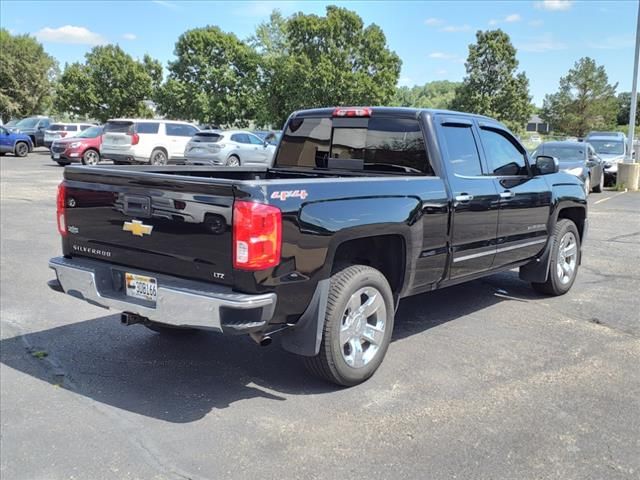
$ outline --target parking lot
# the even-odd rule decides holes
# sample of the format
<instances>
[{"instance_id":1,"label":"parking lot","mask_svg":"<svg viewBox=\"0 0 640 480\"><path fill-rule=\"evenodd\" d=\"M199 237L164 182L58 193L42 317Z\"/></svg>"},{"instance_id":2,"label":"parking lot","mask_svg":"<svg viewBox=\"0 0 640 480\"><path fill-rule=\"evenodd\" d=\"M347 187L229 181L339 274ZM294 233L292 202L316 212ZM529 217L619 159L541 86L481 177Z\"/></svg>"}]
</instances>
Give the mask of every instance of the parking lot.
<instances>
[{"instance_id":1,"label":"parking lot","mask_svg":"<svg viewBox=\"0 0 640 480\"><path fill-rule=\"evenodd\" d=\"M46 261L61 252L55 221L55 191L64 171L40 148L25 158L1 157L1 422L0 475L4 479L63 479L366 478L638 479L640 470L640 193L608 192L590 195L590 230L577 283L565 297L547 298L534 293L513 271L402 301L396 317L394 340L378 373L365 384L345 390L309 377L298 358L273 346L261 349L246 337L223 337L204 332L167 338L138 325L122 327L117 314L50 291L45 284L52 276Z\"/></svg>"}]
</instances>

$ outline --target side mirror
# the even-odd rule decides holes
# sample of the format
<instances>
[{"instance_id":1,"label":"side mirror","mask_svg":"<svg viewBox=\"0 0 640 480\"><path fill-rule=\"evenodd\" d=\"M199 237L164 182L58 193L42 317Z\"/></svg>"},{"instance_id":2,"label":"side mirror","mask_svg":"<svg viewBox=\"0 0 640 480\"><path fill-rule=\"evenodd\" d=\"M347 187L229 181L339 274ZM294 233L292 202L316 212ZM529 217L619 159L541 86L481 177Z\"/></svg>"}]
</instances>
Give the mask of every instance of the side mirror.
<instances>
[{"instance_id":1,"label":"side mirror","mask_svg":"<svg viewBox=\"0 0 640 480\"><path fill-rule=\"evenodd\" d=\"M550 156L542 155L538 155L536 159L535 165L538 173L542 175L556 173L559 171L559 162L557 158Z\"/></svg>"}]
</instances>

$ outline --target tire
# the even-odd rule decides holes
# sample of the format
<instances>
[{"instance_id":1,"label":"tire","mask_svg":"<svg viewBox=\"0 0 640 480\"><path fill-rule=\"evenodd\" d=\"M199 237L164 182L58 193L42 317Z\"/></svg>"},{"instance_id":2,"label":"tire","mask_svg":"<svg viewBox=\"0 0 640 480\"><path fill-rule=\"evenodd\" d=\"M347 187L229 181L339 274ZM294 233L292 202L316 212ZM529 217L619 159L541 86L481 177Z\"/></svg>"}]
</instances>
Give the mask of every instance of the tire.
<instances>
[{"instance_id":1,"label":"tire","mask_svg":"<svg viewBox=\"0 0 640 480\"><path fill-rule=\"evenodd\" d=\"M176 336L183 335L192 334L197 331L197 329L186 327L177 327L161 323L148 321L150 322L144 323L145 327L157 333L164 335L169 335Z\"/></svg>"},{"instance_id":2,"label":"tire","mask_svg":"<svg viewBox=\"0 0 640 480\"><path fill-rule=\"evenodd\" d=\"M167 153L162 149L157 148L153 150L150 157L150 164L158 166L167 165L168 160Z\"/></svg>"},{"instance_id":3,"label":"tire","mask_svg":"<svg viewBox=\"0 0 640 480\"><path fill-rule=\"evenodd\" d=\"M100 154L95 150L91 149L87 149L84 153L82 159L82 164L87 165L97 165L100 161Z\"/></svg>"},{"instance_id":4,"label":"tire","mask_svg":"<svg viewBox=\"0 0 640 480\"><path fill-rule=\"evenodd\" d=\"M584 188L586 197L588 197L591 190L591 175L587 175L589 176L585 179L585 183Z\"/></svg>"},{"instance_id":5,"label":"tire","mask_svg":"<svg viewBox=\"0 0 640 480\"><path fill-rule=\"evenodd\" d=\"M29 148L28 143L20 141L22 142L17 142L14 147L14 152L15 156L20 157L26 157L29 152Z\"/></svg>"},{"instance_id":6,"label":"tire","mask_svg":"<svg viewBox=\"0 0 640 480\"><path fill-rule=\"evenodd\" d=\"M594 187L593 187L592 191L595 193L602 193L604 186L604 173L602 172L600 176L600 180L598 185Z\"/></svg>"},{"instance_id":7,"label":"tire","mask_svg":"<svg viewBox=\"0 0 640 480\"><path fill-rule=\"evenodd\" d=\"M373 375L383 360L390 343L394 321L394 304L392 291L384 275L379 271L368 266L354 265L335 273L331 278L321 344L319 352L315 357L305 357L305 365L311 373L330 382L343 386L352 386L362 383ZM352 313L368 305L371 313L368 318L362 315L353 317Z\"/></svg>"},{"instance_id":8,"label":"tire","mask_svg":"<svg viewBox=\"0 0 640 480\"><path fill-rule=\"evenodd\" d=\"M237 167L241 166L241 162L239 157L235 155L232 155L228 158L226 166L231 167Z\"/></svg>"},{"instance_id":9,"label":"tire","mask_svg":"<svg viewBox=\"0 0 640 480\"><path fill-rule=\"evenodd\" d=\"M557 296L567 293L571 288L576 279L581 258L580 239L579 233L577 227L571 220L565 219L558 220L554 229L552 250L547 281L543 283L532 283L532 287L538 292L548 295ZM566 253L570 250L574 252L570 256ZM560 257L562 249L564 258ZM570 247L573 241L573 248Z\"/></svg>"}]
</instances>

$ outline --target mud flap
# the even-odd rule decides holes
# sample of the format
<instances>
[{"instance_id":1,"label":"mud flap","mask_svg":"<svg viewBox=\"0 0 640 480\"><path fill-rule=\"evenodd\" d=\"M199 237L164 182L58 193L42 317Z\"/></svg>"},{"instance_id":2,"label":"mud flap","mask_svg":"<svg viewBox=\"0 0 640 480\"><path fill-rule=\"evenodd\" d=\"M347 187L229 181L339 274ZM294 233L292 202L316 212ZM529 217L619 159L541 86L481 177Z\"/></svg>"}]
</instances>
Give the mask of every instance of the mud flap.
<instances>
[{"instance_id":1,"label":"mud flap","mask_svg":"<svg viewBox=\"0 0 640 480\"><path fill-rule=\"evenodd\" d=\"M525 281L539 283L543 283L547 280L549 271L549 263L550 265L552 247L555 241L553 237L550 237L542 254L526 264L520 267L519 272L519 278Z\"/></svg>"},{"instance_id":2,"label":"mud flap","mask_svg":"<svg viewBox=\"0 0 640 480\"><path fill-rule=\"evenodd\" d=\"M322 338L328 295L330 284L330 279L326 279L319 282L309 305L294 327L289 329L284 332L281 338L281 344L284 349L292 353L304 356L314 356L318 354Z\"/></svg>"}]
</instances>

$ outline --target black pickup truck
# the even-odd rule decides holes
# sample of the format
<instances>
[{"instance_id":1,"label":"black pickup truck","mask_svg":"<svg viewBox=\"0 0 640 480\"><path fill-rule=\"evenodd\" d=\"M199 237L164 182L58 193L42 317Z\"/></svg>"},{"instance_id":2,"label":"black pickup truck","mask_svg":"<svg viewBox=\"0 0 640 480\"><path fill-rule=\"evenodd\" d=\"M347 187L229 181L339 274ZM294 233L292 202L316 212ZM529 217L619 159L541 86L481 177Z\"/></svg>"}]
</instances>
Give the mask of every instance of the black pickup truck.
<instances>
[{"instance_id":1,"label":"black pickup truck","mask_svg":"<svg viewBox=\"0 0 640 480\"><path fill-rule=\"evenodd\" d=\"M577 177L559 172L556 158L541 156L532 161L520 143L504 126L491 118L458 112L415 109L358 107L305 110L292 114L285 127L272 168L242 168L119 166L68 166L58 190L57 217L63 255L49 261L57 277L48 284L54 289L95 304L119 310L124 324L140 323L158 332L171 333L184 328L208 329L226 334L248 334L260 344L267 344L277 331L284 349L303 356L312 372L340 385L356 385L371 376L381 363L391 339L396 308L401 298L519 267L521 277L545 294L560 295L572 288L581 258L581 245L587 232L587 204L583 185Z\"/></svg>"}]
</instances>

